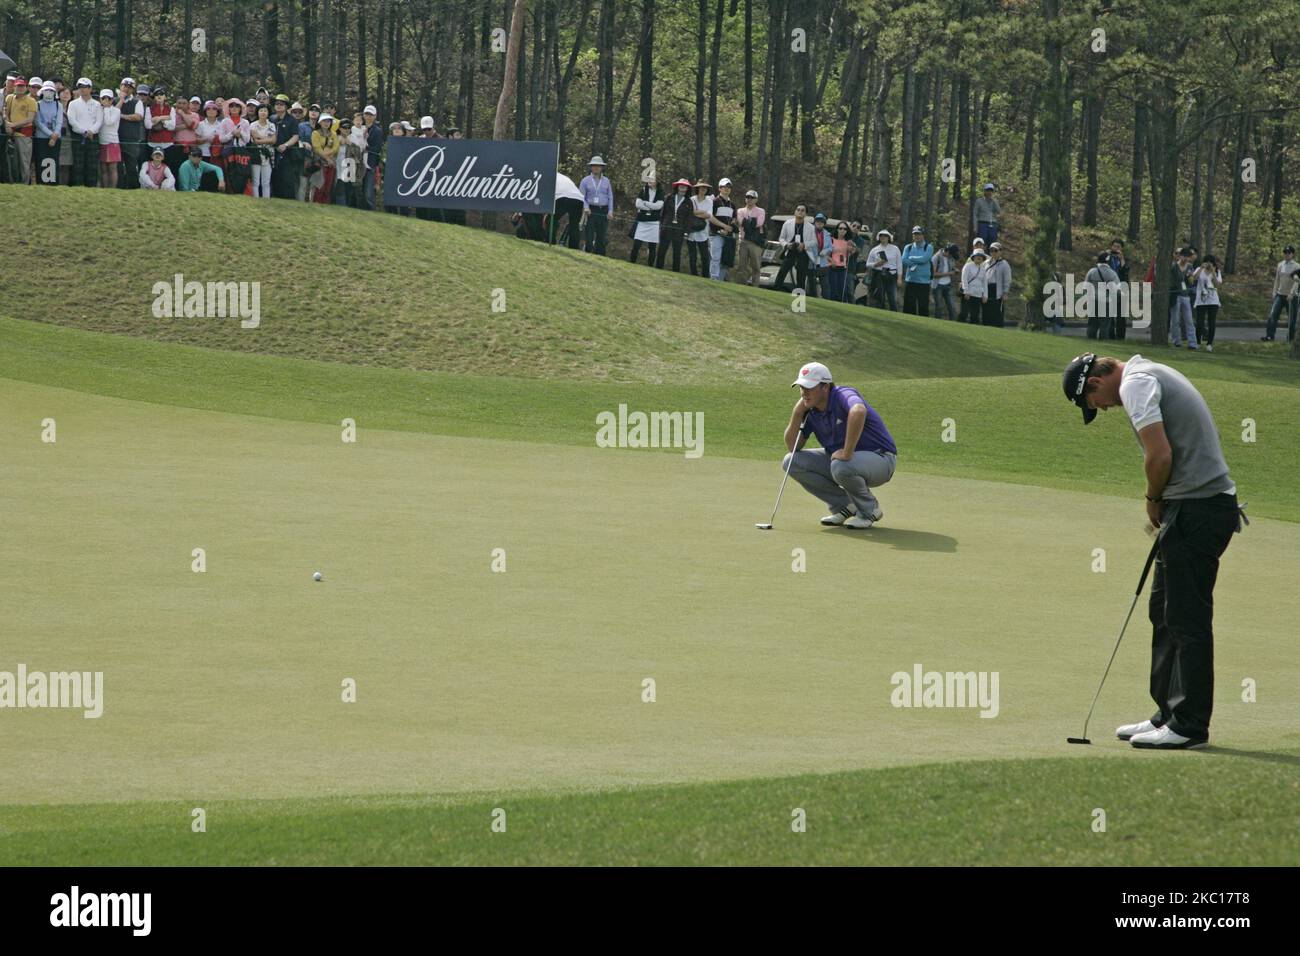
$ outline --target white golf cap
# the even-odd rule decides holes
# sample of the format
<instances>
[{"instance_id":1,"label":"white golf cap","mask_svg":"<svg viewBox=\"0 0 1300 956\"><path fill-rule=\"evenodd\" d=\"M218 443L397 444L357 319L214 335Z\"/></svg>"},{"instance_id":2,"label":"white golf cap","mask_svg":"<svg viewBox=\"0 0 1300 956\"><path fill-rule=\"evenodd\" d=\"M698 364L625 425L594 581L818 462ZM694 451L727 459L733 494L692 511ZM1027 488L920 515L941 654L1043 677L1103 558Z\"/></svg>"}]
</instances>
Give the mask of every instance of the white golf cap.
<instances>
[{"instance_id":1,"label":"white golf cap","mask_svg":"<svg viewBox=\"0 0 1300 956\"><path fill-rule=\"evenodd\" d=\"M883 236L888 237L892 239L892 234L889 230L885 229L880 229L876 234L876 238Z\"/></svg>"},{"instance_id":2,"label":"white golf cap","mask_svg":"<svg viewBox=\"0 0 1300 956\"><path fill-rule=\"evenodd\" d=\"M370 114L377 115L377 108L373 105L367 105L363 111L363 114Z\"/></svg>"},{"instance_id":3,"label":"white golf cap","mask_svg":"<svg viewBox=\"0 0 1300 956\"><path fill-rule=\"evenodd\" d=\"M78 88L85 87L93 89L93 84L89 78L82 77L77 80L76 87Z\"/></svg>"},{"instance_id":4,"label":"white golf cap","mask_svg":"<svg viewBox=\"0 0 1300 956\"><path fill-rule=\"evenodd\" d=\"M102 89L99 94L99 99L102 99L106 97L111 99L115 95L112 90L108 89Z\"/></svg>"},{"instance_id":5,"label":"white golf cap","mask_svg":"<svg viewBox=\"0 0 1300 956\"><path fill-rule=\"evenodd\" d=\"M404 129L409 132L413 132L415 129L411 123L406 120L402 120L401 124Z\"/></svg>"},{"instance_id":6,"label":"white golf cap","mask_svg":"<svg viewBox=\"0 0 1300 956\"><path fill-rule=\"evenodd\" d=\"M750 189L745 194L745 198L758 198L758 194L756 190Z\"/></svg>"},{"instance_id":7,"label":"white golf cap","mask_svg":"<svg viewBox=\"0 0 1300 956\"><path fill-rule=\"evenodd\" d=\"M318 122L333 122L334 118L333 115L326 112L321 114L318 118Z\"/></svg>"},{"instance_id":8,"label":"white golf cap","mask_svg":"<svg viewBox=\"0 0 1300 956\"><path fill-rule=\"evenodd\" d=\"M924 234L924 229L920 225L916 225L912 227L911 234Z\"/></svg>"},{"instance_id":9,"label":"white golf cap","mask_svg":"<svg viewBox=\"0 0 1300 956\"><path fill-rule=\"evenodd\" d=\"M718 184L719 188L732 186L732 181L728 178L725 177L720 179Z\"/></svg>"},{"instance_id":10,"label":"white golf cap","mask_svg":"<svg viewBox=\"0 0 1300 956\"><path fill-rule=\"evenodd\" d=\"M434 129L434 121L432 116L423 116L420 121L420 129Z\"/></svg>"},{"instance_id":11,"label":"white golf cap","mask_svg":"<svg viewBox=\"0 0 1300 956\"><path fill-rule=\"evenodd\" d=\"M996 190L996 186L992 183L986 183L983 187L983 191Z\"/></svg>"},{"instance_id":12,"label":"white golf cap","mask_svg":"<svg viewBox=\"0 0 1300 956\"><path fill-rule=\"evenodd\" d=\"M591 158L588 164L588 166L598 165L603 167L607 165L601 156L596 155Z\"/></svg>"},{"instance_id":13,"label":"white golf cap","mask_svg":"<svg viewBox=\"0 0 1300 956\"><path fill-rule=\"evenodd\" d=\"M832 382L833 378L829 369L824 364L814 362L806 364L802 367L792 387L798 386L807 388L811 388L824 382Z\"/></svg>"},{"instance_id":14,"label":"white golf cap","mask_svg":"<svg viewBox=\"0 0 1300 956\"><path fill-rule=\"evenodd\" d=\"M982 247L986 244L982 238L983 237L976 237L973 241L973 246Z\"/></svg>"},{"instance_id":15,"label":"white golf cap","mask_svg":"<svg viewBox=\"0 0 1300 956\"><path fill-rule=\"evenodd\" d=\"M993 242L989 248L995 250L1000 250L1003 248L1001 242Z\"/></svg>"}]
</instances>

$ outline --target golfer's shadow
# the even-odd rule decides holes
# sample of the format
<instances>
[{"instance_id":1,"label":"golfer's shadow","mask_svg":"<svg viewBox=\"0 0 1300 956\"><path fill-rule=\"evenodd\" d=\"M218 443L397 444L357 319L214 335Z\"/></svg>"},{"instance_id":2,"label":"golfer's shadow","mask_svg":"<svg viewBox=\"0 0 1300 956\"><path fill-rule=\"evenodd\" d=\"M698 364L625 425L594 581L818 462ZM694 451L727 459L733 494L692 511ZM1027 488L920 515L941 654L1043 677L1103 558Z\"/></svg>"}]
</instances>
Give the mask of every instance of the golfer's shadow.
<instances>
[{"instance_id":1,"label":"golfer's shadow","mask_svg":"<svg viewBox=\"0 0 1300 956\"><path fill-rule=\"evenodd\" d=\"M1295 766L1300 766L1300 755L1261 751L1251 751L1219 746L1212 744L1199 749L1199 753L1252 759Z\"/></svg>"},{"instance_id":2,"label":"golfer's shadow","mask_svg":"<svg viewBox=\"0 0 1300 956\"><path fill-rule=\"evenodd\" d=\"M851 536L877 544L888 544L898 550L953 553L957 552L957 540L947 535L924 531L883 526L876 526L864 531L835 528L828 528L827 533Z\"/></svg>"}]
</instances>

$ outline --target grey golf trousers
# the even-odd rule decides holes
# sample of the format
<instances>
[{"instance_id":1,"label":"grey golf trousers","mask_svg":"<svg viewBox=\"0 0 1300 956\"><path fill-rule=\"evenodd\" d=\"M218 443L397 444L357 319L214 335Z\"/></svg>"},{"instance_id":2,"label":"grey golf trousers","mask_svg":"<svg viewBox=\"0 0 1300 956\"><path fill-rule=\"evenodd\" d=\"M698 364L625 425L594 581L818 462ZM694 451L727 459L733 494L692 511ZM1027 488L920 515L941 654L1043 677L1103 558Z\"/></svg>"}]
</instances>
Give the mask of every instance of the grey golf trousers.
<instances>
[{"instance_id":1,"label":"grey golf trousers","mask_svg":"<svg viewBox=\"0 0 1300 956\"><path fill-rule=\"evenodd\" d=\"M789 464L789 474L810 493L827 504L832 511L846 509L851 501L860 515L872 516L880 506L870 489L885 484L893 477L896 467L896 454L861 450L854 452L850 461L833 460L824 448L795 451L793 462ZM791 459L788 453L782 461L783 471Z\"/></svg>"}]
</instances>

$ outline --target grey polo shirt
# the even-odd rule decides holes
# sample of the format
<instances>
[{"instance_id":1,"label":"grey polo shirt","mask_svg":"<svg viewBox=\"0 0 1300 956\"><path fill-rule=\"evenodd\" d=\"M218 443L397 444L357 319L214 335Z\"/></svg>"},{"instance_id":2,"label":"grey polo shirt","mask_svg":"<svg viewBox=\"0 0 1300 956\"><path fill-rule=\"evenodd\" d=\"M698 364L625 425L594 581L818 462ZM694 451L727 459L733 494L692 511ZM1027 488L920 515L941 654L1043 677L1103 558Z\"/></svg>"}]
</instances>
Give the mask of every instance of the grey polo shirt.
<instances>
[{"instance_id":1,"label":"grey polo shirt","mask_svg":"<svg viewBox=\"0 0 1300 956\"><path fill-rule=\"evenodd\" d=\"M1162 496L1169 500L1206 498L1235 491L1221 447L1218 433L1205 400L1187 378L1177 370L1134 355L1126 362L1119 389L1120 400L1136 434L1155 422L1162 422L1172 451L1171 472Z\"/></svg>"}]
</instances>

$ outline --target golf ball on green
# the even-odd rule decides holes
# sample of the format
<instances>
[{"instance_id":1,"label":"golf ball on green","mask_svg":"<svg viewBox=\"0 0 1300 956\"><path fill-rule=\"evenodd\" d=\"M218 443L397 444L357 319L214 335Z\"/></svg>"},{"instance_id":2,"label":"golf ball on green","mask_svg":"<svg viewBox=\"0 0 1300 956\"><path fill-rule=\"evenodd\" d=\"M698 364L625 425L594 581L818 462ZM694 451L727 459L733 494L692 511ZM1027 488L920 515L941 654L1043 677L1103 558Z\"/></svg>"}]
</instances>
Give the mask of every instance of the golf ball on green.
<instances>
[{"instance_id":1,"label":"golf ball on green","mask_svg":"<svg viewBox=\"0 0 1300 956\"><path fill-rule=\"evenodd\" d=\"M315 571L312 576L314 581L318 582L322 580L324 575L319 571Z\"/></svg>"}]
</instances>

